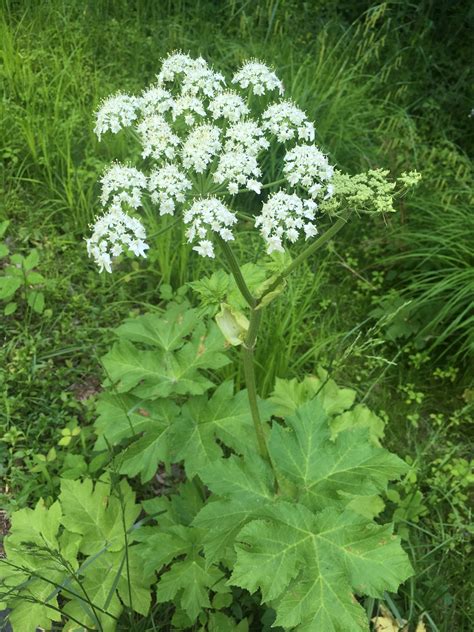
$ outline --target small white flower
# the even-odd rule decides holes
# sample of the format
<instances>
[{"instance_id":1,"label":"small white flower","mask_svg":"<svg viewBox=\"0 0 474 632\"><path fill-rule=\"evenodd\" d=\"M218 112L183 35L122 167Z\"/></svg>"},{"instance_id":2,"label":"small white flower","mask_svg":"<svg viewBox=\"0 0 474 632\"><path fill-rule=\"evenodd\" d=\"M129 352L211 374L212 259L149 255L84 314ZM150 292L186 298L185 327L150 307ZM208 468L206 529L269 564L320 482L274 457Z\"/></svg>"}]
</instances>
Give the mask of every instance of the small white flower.
<instances>
[{"instance_id":1,"label":"small white flower","mask_svg":"<svg viewBox=\"0 0 474 632\"><path fill-rule=\"evenodd\" d=\"M306 239L317 234L317 229L314 222L317 205L313 200L303 200L294 194L289 194L283 191L279 191L271 196L263 206L261 214L256 218L255 226L260 228L261 235L267 244L267 251L269 255L274 251L284 251L282 240L287 239L291 242L295 242L303 231Z\"/></svg>"},{"instance_id":2,"label":"small white flower","mask_svg":"<svg viewBox=\"0 0 474 632\"><path fill-rule=\"evenodd\" d=\"M274 72L265 64L257 60L250 60L244 64L234 76L231 82L239 84L241 88L245 89L251 87L254 94L259 95L265 94L265 92L277 89L281 95L284 91L283 85Z\"/></svg>"},{"instance_id":3,"label":"small white flower","mask_svg":"<svg viewBox=\"0 0 474 632\"><path fill-rule=\"evenodd\" d=\"M174 101L170 92L158 85L152 85L143 92L139 99L139 105L141 112L144 116L149 116L155 114L163 114L174 107Z\"/></svg>"},{"instance_id":4,"label":"small white flower","mask_svg":"<svg viewBox=\"0 0 474 632\"><path fill-rule=\"evenodd\" d=\"M113 163L104 173L101 179L102 190L101 197L101 202L104 207L108 203L119 210L124 203L129 205L133 208L138 208L141 204L142 192L147 186L146 176L136 168L123 165L119 163Z\"/></svg>"},{"instance_id":5,"label":"small white flower","mask_svg":"<svg viewBox=\"0 0 474 632\"><path fill-rule=\"evenodd\" d=\"M183 95L188 94L195 96L201 93L208 97L212 97L217 93L221 91L224 78L221 74L213 71L202 57L195 59L191 58L189 55L178 52L170 55L163 61L161 70L158 76L158 81L160 85L165 83L179 80L181 84L181 91Z\"/></svg>"},{"instance_id":6,"label":"small white flower","mask_svg":"<svg viewBox=\"0 0 474 632\"><path fill-rule=\"evenodd\" d=\"M284 158L284 172L289 183L293 186L299 185L309 192L312 198L316 198L334 174L334 169L329 163L326 156L314 145L300 145L287 152ZM326 195L333 194L326 187Z\"/></svg>"},{"instance_id":7,"label":"small white flower","mask_svg":"<svg viewBox=\"0 0 474 632\"><path fill-rule=\"evenodd\" d=\"M218 164L213 176L214 181L220 184L227 181L229 193L234 194L238 193L239 187L248 186L246 187L260 193L261 183L257 180L262 174L255 157L242 150L236 149L229 152L225 152L220 155Z\"/></svg>"},{"instance_id":8,"label":"small white flower","mask_svg":"<svg viewBox=\"0 0 474 632\"><path fill-rule=\"evenodd\" d=\"M124 127L130 126L137 119L137 110L139 106L139 99L124 93L118 93L104 100L96 114L96 123L94 131L100 141L102 134L109 130L113 133L117 133Z\"/></svg>"},{"instance_id":9,"label":"small white flower","mask_svg":"<svg viewBox=\"0 0 474 632\"><path fill-rule=\"evenodd\" d=\"M145 229L139 220L128 215L117 208L113 208L97 220L93 227L93 234L86 242L89 256L93 258L99 267L100 273L104 270L112 273L112 257L117 256L127 250L138 256L146 257L146 250L150 247L145 243L146 236Z\"/></svg>"},{"instance_id":10,"label":"small white flower","mask_svg":"<svg viewBox=\"0 0 474 632\"><path fill-rule=\"evenodd\" d=\"M143 146L142 157L151 156L156 159L164 157L171 159L175 156L175 147L179 144L179 138L172 131L170 126L162 115L156 114L145 117L137 127Z\"/></svg>"},{"instance_id":11,"label":"small white flower","mask_svg":"<svg viewBox=\"0 0 474 632\"><path fill-rule=\"evenodd\" d=\"M269 142L265 137L262 129L255 121L249 120L243 120L229 126L225 133L226 142L224 148L225 152L239 151L243 151L252 156L257 156L260 151L268 148Z\"/></svg>"},{"instance_id":12,"label":"small white flower","mask_svg":"<svg viewBox=\"0 0 474 632\"><path fill-rule=\"evenodd\" d=\"M300 140L313 141L315 134L314 125L307 118L305 113L290 101L279 101L281 102L272 104L264 111L262 116L263 122L262 126L265 131L269 131L276 136L279 142L284 142L293 139L296 133Z\"/></svg>"},{"instance_id":13,"label":"small white flower","mask_svg":"<svg viewBox=\"0 0 474 632\"><path fill-rule=\"evenodd\" d=\"M183 114L187 125L193 125L195 121L195 113L201 117L206 117L206 112L202 100L197 97L188 94L180 96L174 103L172 111L173 120Z\"/></svg>"},{"instance_id":14,"label":"small white flower","mask_svg":"<svg viewBox=\"0 0 474 632\"><path fill-rule=\"evenodd\" d=\"M203 124L192 129L189 134L183 145L182 152L183 165L188 169L191 168L198 173L204 172L213 158L221 150L220 131L215 125Z\"/></svg>"},{"instance_id":15,"label":"small white flower","mask_svg":"<svg viewBox=\"0 0 474 632\"><path fill-rule=\"evenodd\" d=\"M160 215L173 214L175 209L175 202L184 203L186 191L193 187L188 178L173 164L167 164L151 172L148 181L148 188L151 194L151 200L155 203L159 204Z\"/></svg>"},{"instance_id":16,"label":"small white flower","mask_svg":"<svg viewBox=\"0 0 474 632\"><path fill-rule=\"evenodd\" d=\"M237 221L236 215L229 209L218 199L213 197L196 199L191 207L184 213L184 221L189 227L186 232L188 243L198 242L198 244L192 248L201 255L213 258L214 254L213 244L209 238L211 233L217 233L220 237L226 241L230 241L234 239L233 235L230 229Z\"/></svg>"},{"instance_id":17,"label":"small white flower","mask_svg":"<svg viewBox=\"0 0 474 632\"><path fill-rule=\"evenodd\" d=\"M227 91L216 95L212 101L210 102L208 107L214 119L224 118L232 122L237 122L244 116L249 113L249 109L242 98L236 93L231 91Z\"/></svg>"}]
</instances>

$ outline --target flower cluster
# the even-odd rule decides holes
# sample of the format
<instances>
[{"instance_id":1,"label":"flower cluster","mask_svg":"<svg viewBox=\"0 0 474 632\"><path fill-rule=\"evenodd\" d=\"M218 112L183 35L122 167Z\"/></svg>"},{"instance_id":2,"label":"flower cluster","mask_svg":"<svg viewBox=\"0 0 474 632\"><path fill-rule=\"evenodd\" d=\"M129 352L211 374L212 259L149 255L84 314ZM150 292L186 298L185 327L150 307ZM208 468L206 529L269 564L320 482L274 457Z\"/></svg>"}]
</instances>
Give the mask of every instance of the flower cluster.
<instances>
[{"instance_id":1,"label":"flower cluster","mask_svg":"<svg viewBox=\"0 0 474 632\"><path fill-rule=\"evenodd\" d=\"M213 243L210 238L210 233L217 233L224 241L230 241L234 239L233 235L230 229L237 221L236 215L231 211L217 198L210 197L196 200L188 210L184 213L184 223L189 225L186 235L190 243L197 241L199 244L192 248L202 256L214 258L214 252Z\"/></svg>"},{"instance_id":2,"label":"flower cluster","mask_svg":"<svg viewBox=\"0 0 474 632\"><path fill-rule=\"evenodd\" d=\"M284 92L283 85L274 72L269 69L266 65L256 60L250 60L244 64L234 76L232 81L244 89L250 88L255 95L262 95L269 91L278 90L281 96Z\"/></svg>"},{"instance_id":3,"label":"flower cluster","mask_svg":"<svg viewBox=\"0 0 474 632\"><path fill-rule=\"evenodd\" d=\"M294 138L297 133L299 140L313 141L315 136L315 131L313 123L308 120L305 113L290 101L281 101L281 102L269 105L262 115L263 121L263 129L275 135L280 142L285 142Z\"/></svg>"},{"instance_id":4,"label":"flower cluster","mask_svg":"<svg viewBox=\"0 0 474 632\"><path fill-rule=\"evenodd\" d=\"M334 169L329 163L326 156L314 145L301 145L295 147L286 154L284 160L284 173L290 185L294 186L299 185L308 192L313 199L319 196L324 186L332 177L334 173ZM332 188L330 184L325 188L327 197L332 196Z\"/></svg>"},{"instance_id":5,"label":"flower cluster","mask_svg":"<svg viewBox=\"0 0 474 632\"><path fill-rule=\"evenodd\" d=\"M261 234L267 245L267 251L269 255L274 251L284 251L282 240L285 238L294 243L303 231L306 239L315 236L318 232L314 223L317 204L312 200L303 200L294 194L289 194L283 191L279 191L270 197L263 206L261 215L257 217L255 223L256 227L260 227Z\"/></svg>"},{"instance_id":6,"label":"flower cluster","mask_svg":"<svg viewBox=\"0 0 474 632\"><path fill-rule=\"evenodd\" d=\"M138 219L131 217L117 208L113 208L97 220L93 228L93 234L86 242L88 254L93 258L99 267L100 271L112 272L112 257L118 256L125 251L129 251L138 256L146 257L145 251L149 248L145 241L146 235L144 227Z\"/></svg>"},{"instance_id":7,"label":"flower cluster","mask_svg":"<svg viewBox=\"0 0 474 632\"><path fill-rule=\"evenodd\" d=\"M159 215L180 213L187 227L186 239L201 256L214 257L213 240L217 234L226 241L232 240L237 216L225 205L225 197L252 192L259 196L263 188L275 191L275 187L286 181L281 191L272 195L263 206L257 224L269 250L282 250L285 239L293 243L300 235L307 238L316 234L314 219L317 199L327 200L331 194L333 169L314 142L314 126L305 113L289 100L281 100L284 86L273 70L258 60L247 61L228 82L201 57L194 59L181 51L165 57L155 81L138 96L118 93L103 102L98 111L95 130L99 138L107 131L116 133L129 126L140 143L143 165L140 169L118 164L112 165L103 176L101 202L107 209L105 215L98 220L88 244L89 253L103 269L110 271L112 258L124 251L136 252L145 257L143 225L124 212L140 209L146 194ZM264 181L264 165L272 165L273 182ZM269 146L283 144L285 149L272 152L270 161L266 155ZM266 95L262 106L258 103L260 95ZM285 151L284 160L273 159Z\"/></svg>"},{"instance_id":8,"label":"flower cluster","mask_svg":"<svg viewBox=\"0 0 474 632\"><path fill-rule=\"evenodd\" d=\"M185 201L186 191L192 188L192 184L185 174L178 169L174 164L165 164L165 165L153 171L150 175L148 181L148 188L152 202L159 204L159 211L160 215L173 214L175 209L175 202L183 203Z\"/></svg>"}]
</instances>

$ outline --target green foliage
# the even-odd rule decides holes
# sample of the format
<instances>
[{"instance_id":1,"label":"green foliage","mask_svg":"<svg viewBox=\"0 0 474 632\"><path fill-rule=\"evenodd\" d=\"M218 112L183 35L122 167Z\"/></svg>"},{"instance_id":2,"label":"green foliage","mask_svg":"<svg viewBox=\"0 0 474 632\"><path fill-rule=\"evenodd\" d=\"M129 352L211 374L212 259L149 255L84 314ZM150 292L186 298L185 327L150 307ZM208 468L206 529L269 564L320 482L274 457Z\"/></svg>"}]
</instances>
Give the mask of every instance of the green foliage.
<instances>
[{"instance_id":1,"label":"green foliage","mask_svg":"<svg viewBox=\"0 0 474 632\"><path fill-rule=\"evenodd\" d=\"M274 422L270 437L269 449L276 476L256 455L247 461L232 457L205 468L200 475L214 494L192 523L206 529L206 558L226 562L230 543L236 542L236 558L230 582L253 592L260 588L263 601L275 608L277 614L276 625L304 630L331 629L338 630L367 630L365 611L353 599L353 593L381 596L384 590L395 590L412 572L406 555L392 535L390 525L378 526L362 512L357 512L358 501L383 491L389 481L405 472L406 466L400 459L369 443L367 429L353 428L341 431L333 442L325 412L316 398L298 408L295 413L287 418L285 427Z\"/></svg>"},{"instance_id":2,"label":"green foliage","mask_svg":"<svg viewBox=\"0 0 474 632\"><path fill-rule=\"evenodd\" d=\"M44 294L41 289L45 284L45 279L36 269L40 260L38 250L32 249L26 257L18 253L9 255L9 247L5 244L0 242L0 260L9 256L8 262L4 265L0 277L0 300L8 301L4 309L4 314L7 316L14 314L18 307L17 299L22 294L25 301L30 309L38 314L43 312L45 303ZM8 220L0 223L0 238L3 236L9 224Z\"/></svg>"},{"instance_id":3,"label":"green foliage","mask_svg":"<svg viewBox=\"0 0 474 632\"><path fill-rule=\"evenodd\" d=\"M62 481L60 498L48 508L40 500L34 509L21 509L12 515L11 534L4 540L7 559L0 562L1 596L12 610L8 617L14 630L35 631L39 625L48 631L54 622L64 621L64 630L99 628L104 631L115 630L117 619L125 606L143 615L147 614L150 604L149 586L152 579L151 573L144 571L135 545L131 544L134 536L127 536L140 512L140 506L135 503L135 495L124 480L115 488L106 477L92 485L90 480Z\"/></svg>"}]
</instances>

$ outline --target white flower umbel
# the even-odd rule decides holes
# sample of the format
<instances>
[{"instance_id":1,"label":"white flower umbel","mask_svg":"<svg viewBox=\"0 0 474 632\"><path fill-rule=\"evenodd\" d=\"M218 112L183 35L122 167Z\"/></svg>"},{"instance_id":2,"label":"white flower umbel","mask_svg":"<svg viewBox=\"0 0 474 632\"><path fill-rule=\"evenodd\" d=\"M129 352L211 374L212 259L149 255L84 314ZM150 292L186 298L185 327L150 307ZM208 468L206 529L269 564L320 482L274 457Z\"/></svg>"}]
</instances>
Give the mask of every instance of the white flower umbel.
<instances>
[{"instance_id":1,"label":"white flower umbel","mask_svg":"<svg viewBox=\"0 0 474 632\"><path fill-rule=\"evenodd\" d=\"M142 94L139 99L139 105L142 115L147 116L155 114L163 114L173 108L174 100L170 92L158 85L153 85L141 93Z\"/></svg>"},{"instance_id":2,"label":"white flower umbel","mask_svg":"<svg viewBox=\"0 0 474 632\"><path fill-rule=\"evenodd\" d=\"M303 232L306 239L317 235L317 230L314 222L317 205L313 200L303 200L295 194L289 194L283 191L279 191L271 196L263 206L261 215L256 218L255 226L259 228L262 236L267 245L267 251L269 255L274 251L284 251L283 244L283 239L287 239L291 242L295 242Z\"/></svg>"},{"instance_id":3,"label":"white flower umbel","mask_svg":"<svg viewBox=\"0 0 474 632\"><path fill-rule=\"evenodd\" d=\"M187 55L180 52L172 54L165 59L162 64L162 68L158 76L158 80L159 84L177 81L178 75L181 80L181 91L183 95L186 94L195 95L202 94L208 97L212 97L223 89L222 86L225 80L223 75L212 70L205 60L201 57L194 59Z\"/></svg>"},{"instance_id":4,"label":"white flower umbel","mask_svg":"<svg viewBox=\"0 0 474 632\"><path fill-rule=\"evenodd\" d=\"M265 64L257 60L250 60L244 64L234 76L231 82L239 84L241 88L245 89L250 87L255 95L262 95L269 91L278 90L281 95L284 93L283 85L274 72Z\"/></svg>"},{"instance_id":5,"label":"white flower umbel","mask_svg":"<svg viewBox=\"0 0 474 632\"><path fill-rule=\"evenodd\" d=\"M259 152L269 147L269 141L265 138L264 133L260 126L255 121L249 120L244 120L233 124L226 130L225 135L226 141L224 147L225 152L240 151L244 151L250 155L257 156Z\"/></svg>"},{"instance_id":6,"label":"white flower umbel","mask_svg":"<svg viewBox=\"0 0 474 632\"><path fill-rule=\"evenodd\" d=\"M170 126L162 115L156 114L145 117L139 124L137 130L141 139L143 148L142 155L144 158L150 156L157 159L164 157L171 159L174 157L176 149L180 141L179 137L174 134Z\"/></svg>"},{"instance_id":7,"label":"white flower umbel","mask_svg":"<svg viewBox=\"0 0 474 632\"><path fill-rule=\"evenodd\" d=\"M114 163L105 171L101 179L102 191L100 200L103 206L109 203L114 208L121 209L123 203L130 205L133 208L138 208L142 202L142 192L147 186L147 180L145 175L136 168L123 165L119 163Z\"/></svg>"},{"instance_id":8,"label":"white flower umbel","mask_svg":"<svg viewBox=\"0 0 474 632\"><path fill-rule=\"evenodd\" d=\"M258 179L261 177L261 171L257 162L256 157L243 150L236 149L222 154L221 153L217 167L213 175L214 181L219 184L228 181L228 190L231 195L238 193L239 189L245 186L259 194L262 186Z\"/></svg>"},{"instance_id":9,"label":"white flower umbel","mask_svg":"<svg viewBox=\"0 0 474 632\"><path fill-rule=\"evenodd\" d=\"M269 105L263 113L262 117L263 121L262 125L263 129L275 135L279 142L285 142L294 138L297 133L299 140L313 141L315 136L315 131L313 123L308 120L305 113L290 101L281 101L281 102Z\"/></svg>"},{"instance_id":10,"label":"white flower umbel","mask_svg":"<svg viewBox=\"0 0 474 632\"><path fill-rule=\"evenodd\" d=\"M229 209L218 199L214 197L196 199L191 207L184 212L184 221L189 227L186 232L186 236L189 243L198 243L192 248L202 256L213 258L215 256L212 240L212 233L217 233L224 241L232 241L234 237L230 229L237 221L236 214Z\"/></svg>"},{"instance_id":11,"label":"white flower umbel","mask_svg":"<svg viewBox=\"0 0 474 632\"><path fill-rule=\"evenodd\" d=\"M138 256L146 257L146 250L150 247L145 243L146 236L145 229L139 220L128 215L117 208L114 208L97 220L93 227L92 236L86 240L88 255L93 258L99 267L100 271L112 272L112 259L125 251L129 251Z\"/></svg>"},{"instance_id":12,"label":"white flower umbel","mask_svg":"<svg viewBox=\"0 0 474 632\"><path fill-rule=\"evenodd\" d=\"M182 172L173 164L165 164L165 165L152 171L148 180L148 188L151 194L151 198L152 202L159 204L159 209L160 215L174 214L176 202L182 203L185 201L186 191L192 188L192 184L183 172Z\"/></svg>"},{"instance_id":13,"label":"white flower umbel","mask_svg":"<svg viewBox=\"0 0 474 632\"><path fill-rule=\"evenodd\" d=\"M210 102L208 107L214 119L222 118L235 123L249 113L249 109L242 98L236 93L232 91L227 91L216 95L212 101Z\"/></svg>"},{"instance_id":14,"label":"white flower umbel","mask_svg":"<svg viewBox=\"0 0 474 632\"><path fill-rule=\"evenodd\" d=\"M139 99L124 93L118 93L109 97L103 101L96 114L96 123L94 131L100 141L102 134L109 130L113 133L117 133L124 127L130 126L137 119L137 110L139 106Z\"/></svg>"},{"instance_id":15,"label":"white flower umbel","mask_svg":"<svg viewBox=\"0 0 474 632\"><path fill-rule=\"evenodd\" d=\"M175 120L182 114L187 125L193 125L195 122L195 115L202 117L206 117L206 112L202 100L195 96L189 95L182 95L175 100L172 110L173 119Z\"/></svg>"},{"instance_id":16,"label":"white flower umbel","mask_svg":"<svg viewBox=\"0 0 474 632\"><path fill-rule=\"evenodd\" d=\"M213 158L221 150L220 132L219 128L213 125L203 124L192 129L184 143L182 150L182 156L183 164L186 169L192 169L198 173L203 173Z\"/></svg>"},{"instance_id":17,"label":"white flower umbel","mask_svg":"<svg viewBox=\"0 0 474 632\"><path fill-rule=\"evenodd\" d=\"M284 173L289 183L293 186L299 185L309 193L313 199L318 197L324 190L327 196L332 194L332 186L327 186L334 173L334 169L329 163L326 156L314 145L301 145L293 148L284 156Z\"/></svg>"}]
</instances>

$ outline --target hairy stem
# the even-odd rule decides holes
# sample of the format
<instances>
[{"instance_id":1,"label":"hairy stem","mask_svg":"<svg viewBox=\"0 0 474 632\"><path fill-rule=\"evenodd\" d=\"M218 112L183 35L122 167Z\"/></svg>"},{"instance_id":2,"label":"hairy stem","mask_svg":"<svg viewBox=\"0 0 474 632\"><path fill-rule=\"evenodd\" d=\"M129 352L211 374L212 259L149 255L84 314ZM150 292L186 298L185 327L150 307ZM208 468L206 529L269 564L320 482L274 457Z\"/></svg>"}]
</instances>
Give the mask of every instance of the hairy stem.
<instances>
[{"instance_id":1,"label":"hairy stem","mask_svg":"<svg viewBox=\"0 0 474 632\"><path fill-rule=\"evenodd\" d=\"M260 455L266 460L271 463L266 442L263 425L261 420L258 406L255 374L254 365L254 350L259 326L261 319L262 311L252 309L249 327L242 349L243 366L252 418L257 438Z\"/></svg>"},{"instance_id":2,"label":"hairy stem","mask_svg":"<svg viewBox=\"0 0 474 632\"><path fill-rule=\"evenodd\" d=\"M230 269L235 280L239 290L249 306L253 309L257 302L251 293L244 279L238 262L228 242L219 237L218 238L219 242Z\"/></svg>"}]
</instances>

